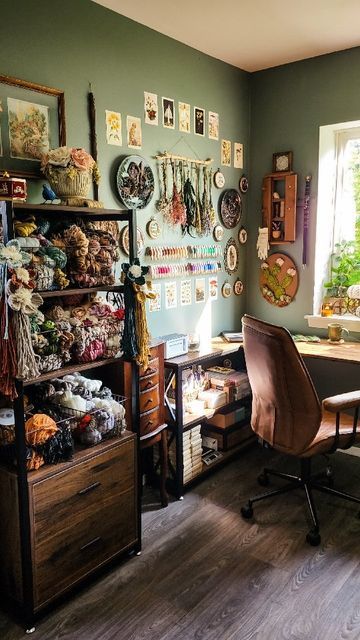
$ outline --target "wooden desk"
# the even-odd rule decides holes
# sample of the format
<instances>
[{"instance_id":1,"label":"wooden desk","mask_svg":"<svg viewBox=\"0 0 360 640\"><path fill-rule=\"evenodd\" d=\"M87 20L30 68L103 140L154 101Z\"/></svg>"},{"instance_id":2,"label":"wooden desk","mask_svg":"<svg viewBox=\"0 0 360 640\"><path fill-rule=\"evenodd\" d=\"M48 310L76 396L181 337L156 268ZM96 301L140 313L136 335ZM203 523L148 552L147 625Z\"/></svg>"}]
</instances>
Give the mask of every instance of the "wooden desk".
<instances>
[{"instance_id":1,"label":"wooden desk","mask_svg":"<svg viewBox=\"0 0 360 640\"><path fill-rule=\"evenodd\" d=\"M344 362L360 364L360 342L354 342L346 341L341 344L330 344L326 339L322 339L320 343L315 343L297 342L295 343L300 354L305 357L318 358L340 362Z\"/></svg>"}]
</instances>

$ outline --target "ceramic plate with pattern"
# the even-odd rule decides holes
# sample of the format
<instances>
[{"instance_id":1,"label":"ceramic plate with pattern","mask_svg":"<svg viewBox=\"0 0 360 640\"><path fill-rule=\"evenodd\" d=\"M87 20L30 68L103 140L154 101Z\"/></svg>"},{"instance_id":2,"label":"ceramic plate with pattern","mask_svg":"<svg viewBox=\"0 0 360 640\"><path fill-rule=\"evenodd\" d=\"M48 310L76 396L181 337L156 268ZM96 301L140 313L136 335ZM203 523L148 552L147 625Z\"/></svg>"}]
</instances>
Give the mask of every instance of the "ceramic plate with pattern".
<instances>
[{"instance_id":1,"label":"ceramic plate with pattern","mask_svg":"<svg viewBox=\"0 0 360 640\"><path fill-rule=\"evenodd\" d=\"M228 189L223 192L220 203L220 214L222 221L223 225L228 229L234 228L240 220L242 212L242 204L241 197L238 191L234 189Z\"/></svg>"},{"instance_id":2,"label":"ceramic plate with pattern","mask_svg":"<svg viewBox=\"0 0 360 640\"><path fill-rule=\"evenodd\" d=\"M118 192L120 199L127 208L132 209L142 209L146 207L151 200L154 192L154 177L152 169L146 160L140 156L131 155L124 158L120 164L116 176L116 183Z\"/></svg>"}]
</instances>

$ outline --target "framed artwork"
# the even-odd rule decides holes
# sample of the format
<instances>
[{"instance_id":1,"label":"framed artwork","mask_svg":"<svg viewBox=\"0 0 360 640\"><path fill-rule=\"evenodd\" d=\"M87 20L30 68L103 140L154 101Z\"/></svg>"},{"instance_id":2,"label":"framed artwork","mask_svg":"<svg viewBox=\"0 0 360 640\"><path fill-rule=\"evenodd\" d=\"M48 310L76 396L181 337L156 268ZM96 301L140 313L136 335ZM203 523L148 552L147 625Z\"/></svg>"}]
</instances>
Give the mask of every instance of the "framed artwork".
<instances>
[{"instance_id":1,"label":"framed artwork","mask_svg":"<svg viewBox=\"0 0 360 640\"><path fill-rule=\"evenodd\" d=\"M180 284L180 302L181 306L185 306L193 304L192 303L192 282L189 278L188 280L182 280Z\"/></svg>"},{"instance_id":2,"label":"framed artwork","mask_svg":"<svg viewBox=\"0 0 360 640\"><path fill-rule=\"evenodd\" d=\"M194 133L197 135L204 136L205 134L205 110L197 107L194 107Z\"/></svg>"},{"instance_id":3,"label":"framed artwork","mask_svg":"<svg viewBox=\"0 0 360 640\"><path fill-rule=\"evenodd\" d=\"M243 167L243 145L240 143L236 143L235 141L234 146L234 168L238 168L242 169Z\"/></svg>"},{"instance_id":4,"label":"framed artwork","mask_svg":"<svg viewBox=\"0 0 360 640\"><path fill-rule=\"evenodd\" d=\"M169 282L165 283L165 308L168 309L176 308L177 306L177 285L176 281L171 281L173 282Z\"/></svg>"},{"instance_id":5,"label":"framed artwork","mask_svg":"<svg viewBox=\"0 0 360 640\"><path fill-rule=\"evenodd\" d=\"M175 129L175 121L174 104L174 100L163 97L162 99L163 117L163 127L171 129Z\"/></svg>"},{"instance_id":6,"label":"framed artwork","mask_svg":"<svg viewBox=\"0 0 360 640\"><path fill-rule=\"evenodd\" d=\"M196 278L195 281L195 302L198 303L205 302L205 278Z\"/></svg>"},{"instance_id":7,"label":"framed artwork","mask_svg":"<svg viewBox=\"0 0 360 640\"><path fill-rule=\"evenodd\" d=\"M41 178L40 161L42 155L52 148L66 145L65 106L64 92L58 89L45 86L8 76L0 75L0 172L7 171L12 177L33 178Z\"/></svg>"},{"instance_id":8,"label":"framed artwork","mask_svg":"<svg viewBox=\"0 0 360 640\"><path fill-rule=\"evenodd\" d=\"M127 225L121 229L120 233L119 244L122 251L129 257L129 226ZM144 240L143 235L141 229L137 228L137 250L139 256L144 252Z\"/></svg>"},{"instance_id":9,"label":"framed artwork","mask_svg":"<svg viewBox=\"0 0 360 640\"><path fill-rule=\"evenodd\" d=\"M239 184L239 188L242 193L247 193L249 186L248 180L246 176L243 175L240 179Z\"/></svg>"},{"instance_id":10,"label":"framed artwork","mask_svg":"<svg viewBox=\"0 0 360 640\"><path fill-rule=\"evenodd\" d=\"M142 139L141 120L140 118L127 115L127 144L129 148L141 149L142 145Z\"/></svg>"},{"instance_id":11,"label":"framed artwork","mask_svg":"<svg viewBox=\"0 0 360 640\"><path fill-rule=\"evenodd\" d=\"M240 244L245 244L247 241L247 233L246 229L242 226L239 231L238 234L238 239Z\"/></svg>"},{"instance_id":12,"label":"framed artwork","mask_svg":"<svg viewBox=\"0 0 360 640\"><path fill-rule=\"evenodd\" d=\"M234 189L227 189L221 194L221 198L219 199L220 209L220 216L223 224L225 228L229 229L233 228L237 225L241 218L242 212L242 203L240 194Z\"/></svg>"},{"instance_id":13,"label":"framed artwork","mask_svg":"<svg viewBox=\"0 0 360 640\"><path fill-rule=\"evenodd\" d=\"M231 165L231 141L222 139L221 144L221 165L230 167Z\"/></svg>"},{"instance_id":14,"label":"framed artwork","mask_svg":"<svg viewBox=\"0 0 360 640\"><path fill-rule=\"evenodd\" d=\"M209 279L209 295L210 301L217 300L218 298L218 277L216 276L211 276Z\"/></svg>"},{"instance_id":15,"label":"framed artwork","mask_svg":"<svg viewBox=\"0 0 360 640\"><path fill-rule=\"evenodd\" d=\"M234 274L238 268L239 256L237 247L234 239L230 238L227 243L224 252L224 265L226 272L230 275Z\"/></svg>"},{"instance_id":16,"label":"framed artwork","mask_svg":"<svg viewBox=\"0 0 360 640\"><path fill-rule=\"evenodd\" d=\"M122 146L122 128L121 113L108 110L105 111L106 121L106 138L107 144L111 145Z\"/></svg>"},{"instance_id":17,"label":"framed artwork","mask_svg":"<svg viewBox=\"0 0 360 640\"><path fill-rule=\"evenodd\" d=\"M158 126L158 99L157 94L146 92L144 90L144 109L145 123L151 125Z\"/></svg>"},{"instance_id":18,"label":"framed artwork","mask_svg":"<svg viewBox=\"0 0 360 640\"><path fill-rule=\"evenodd\" d=\"M209 139L216 140L216 142L219 138L219 114L211 111L209 111L208 114L208 135Z\"/></svg>"},{"instance_id":19,"label":"framed artwork","mask_svg":"<svg viewBox=\"0 0 360 640\"><path fill-rule=\"evenodd\" d=\"M215 241L220 242L222 241L224 234L224 230L222 226L218 224L214 226L213 232L213 236Z\"/></svg>"},{"instance_id":20,"label":"framed artwork","mask_svg":"<svg viewBox=\"0 0 360 640\"><path fill-rule=\"evenodd\" d=\"M221 292L223 297L226 298L230 297L232 293L232 288L230 283L229 282L225 282L222 286Z\"/></svg>"},{"instance_id":21,"label":"framed artwork","mask_svg":"<svg viewBox=\"0 0 360 640\"><path fill-rule=\"evenodd\" d=\"M225 179L224 174L219 170L221 169L217 169L217 170L214 174L214 184L216 188L223 188L225 185Z\"/></svg>"},{"instance_id":22,"label":"framed artwork","mask_svg":"<svg viewBox=\"0 0 360 640\"><path fill-rule=\"evenodd\" d=\"M182 102L178 102L179 131L187 133L191 133L191 125L190 104Z\"/></svg>"},{"instance_id":23,"label":"framed artwork","mask_svg":"<svg viewBox=\"0 0 360 640\"><path fill-rule=\"evenodd\" d=\"M288 305L293 301L297 291L299 278L297 268L293 260L285 254L279 253L272 254L261 264L259 278L260 290L263 297L269 303L278 307L283 307Z\"/></svg>"},{"instance_id":24,"label":"framed artwork","mask_svg":"<svg viewBox=\"0 0 360 640\"><path fill-rule=\"evenodd\" d=\"M233 290L235 295L240 295L243 293L244 287L243 282L239 279L237 279L234 284Z\"/></svg>"},{"instance_id":25,"label":"framed artwork","mask_svg":"<svg viewBox=\"0 0 360 640\"><path fill-rule=\"evenodd\" d=\"M274 173L279 172L288 172L292 171L292 151L286 151L284 152L278 152L273 154L273 167L272 169Z\"/></svg>"},{"instance_id":26,"label":"framed artwork","mask_svg":"<svg viewBox=\"0 0 360 640\"><path fill-rule=\"evenodd\" d=\"M161 309L161 284L158 284L152 283L151 292L154 296L153 298L149 298L148 302L149 304L149 311L150 313L160 311Z\"/></svg>"},{"instance_id":27,"label":"framed artwork","mask_svg":"<svg viewBox=\"0 0 360 640\"><path fill-rule=\"evenodd\" d=\"M156 239L160 236L161 232L161 229L159 223L153 218L152 218L147 222L146 227L146 231L148 235L151 239Z\"/></svg>"}]
</instances>

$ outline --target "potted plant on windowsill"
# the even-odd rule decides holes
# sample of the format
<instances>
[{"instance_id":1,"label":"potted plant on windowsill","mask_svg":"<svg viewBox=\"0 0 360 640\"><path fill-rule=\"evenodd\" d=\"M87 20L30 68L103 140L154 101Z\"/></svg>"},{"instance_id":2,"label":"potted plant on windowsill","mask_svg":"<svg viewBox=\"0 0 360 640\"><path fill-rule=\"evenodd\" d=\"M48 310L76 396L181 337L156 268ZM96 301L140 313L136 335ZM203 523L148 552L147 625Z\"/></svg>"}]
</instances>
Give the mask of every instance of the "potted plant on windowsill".
<instances>
[{"instance_id":1,"label":"potted plant on windowsill","mask_svg":"<svg viewBox=\"0 0 360 640\"><path fill-rule=\"evenodd\" d=\"M355 242L343 241L335 245L336 250L331 257L330 280L324 284L324 288L327 289L327 296L341 297L345 297L348 287L354 284L360 283L360 252L357 248Z\"/></svg>"}]
</instances>

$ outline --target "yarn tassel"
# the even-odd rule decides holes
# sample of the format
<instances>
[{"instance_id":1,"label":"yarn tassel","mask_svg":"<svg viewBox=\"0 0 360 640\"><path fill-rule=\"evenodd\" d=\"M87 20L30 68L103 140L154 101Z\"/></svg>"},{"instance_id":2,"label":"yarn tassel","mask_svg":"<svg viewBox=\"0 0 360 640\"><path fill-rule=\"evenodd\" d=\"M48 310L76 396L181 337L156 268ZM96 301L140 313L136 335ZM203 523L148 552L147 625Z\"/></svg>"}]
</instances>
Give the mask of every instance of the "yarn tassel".
<instances>
[{"instance_id":1,"label":"yarn tassel","mask_svg":"<svg viewBox=\"0 0 360 640\"><path fill-rule=\"evenodd\" d=\"M135 298L133 285L127 278L122 276L122 279L124 283L124 302L125 306L124 329L122 339L121 346L125 359L130 360L135 359L138 353L138 349L136 329L135 308Z\"/></svg>"},{"instance_id":2,"label":"yarn tassel","mask_svg":"<svg viewBox=\"0 0 360 640\"><path fill-rule=\"evenodd\" d=\"M11 322L7 324L7 305L3 297L0 301L0 360L1 364L0 381L0 392L7 396L12 400L16 398L17 396L15 385L15 381L17 370L17 358L12 324ZM7 325L8 327L7 331L8 335L7 339L4 338L6 327Z\"/></svg>"},{"instance_id":3,"label":"yarn tassel","mask_svg":"<svg viewBox=\"0 0 360 640\"><path fill-rule=\"evenodd\" d=\"M13 314L13 327L14 331L17 355L17 379L25 379L37 377L40 375L32 345L30 321L28 316L20 311Z\"/></svg>"},{"instance_id":4,"label":"yarn tassel","mask_svg":"<svg viewBox=\"0 0 360 640\"><path fill-rule=\"evenodd\" d=\"M149 349L150 335L148 329L145 305L146 298L155 298L155 294L149 291L147 292L142 289L141 286L134 284L135 298L135 308L136 330L138 348L137 363L145 368L148 368L149 358Z\"/></svg>"}]
</instances>

